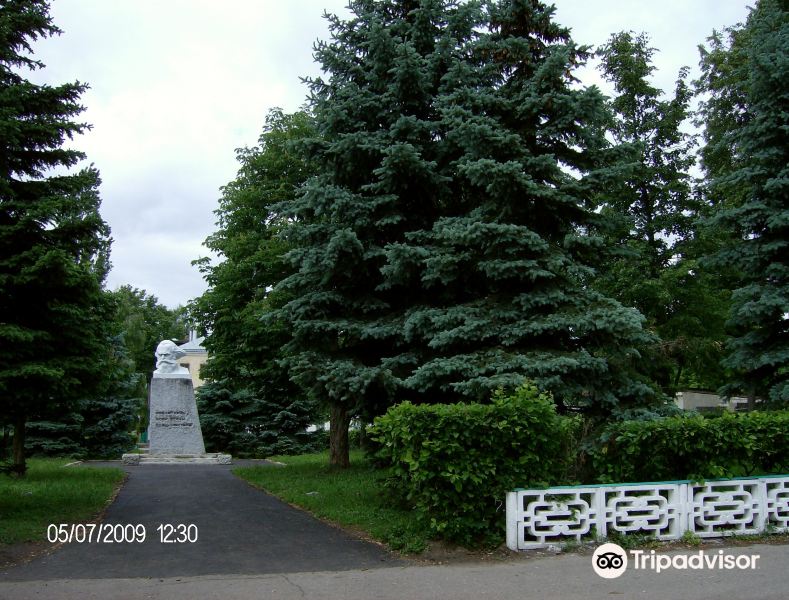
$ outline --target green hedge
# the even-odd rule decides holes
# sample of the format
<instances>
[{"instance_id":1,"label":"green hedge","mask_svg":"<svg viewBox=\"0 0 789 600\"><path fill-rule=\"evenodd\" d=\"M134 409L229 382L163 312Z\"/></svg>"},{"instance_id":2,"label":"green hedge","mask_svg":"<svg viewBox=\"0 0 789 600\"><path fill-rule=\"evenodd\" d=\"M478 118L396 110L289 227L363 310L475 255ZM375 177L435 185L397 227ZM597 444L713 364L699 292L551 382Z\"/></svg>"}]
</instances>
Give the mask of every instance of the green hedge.
<instances>
[{"instance_id":1,"label":"green hedge","mask_svg":"<svg viewBox=\"0 0 789 600\"><path fill-rule=\"evenodd\" d=\"M789 411L774 412L728 413L714 417L705 417L695 414L670 417L648 421L627 421L611 424L605 428L599 442L589 453L598 482L629 482L730 477L789 472Z\"/></svg>"},{"instance_id":2,"label":"green hedge","mask_svg":"<svg viewBox=\"0 0 789 600\"><path fill-rule=\"evenodd\" d=\"M436 536L468 546L501 541L504 528L504 501L506 492L519 487L541 487L574 483L580 457L585 465L585 481L603 483L705 479L781 473L789 473L789 411L740 413L706 417L694 413L643 420L632 420L609 423L591 444L589 438L579 445L580 419L557 415L551 398L528 383L509 396L497 392L491 404L415 405L405 401L377 419L369 434L378 448L377 457L389 470L388 490L424 518Z\"/></svg>"},{"instance_id":3,"label":"green hedge","mask_svg":"<svg viewBox=\"0 0 789 600\"><path fill-rule=\"evenodd\" d=\"M564 481L574 459L574 435L577 430L578 420L558 415L551 397L538 391L535 386L527 383L510 396L497 392L491 404L414 405L406 401L390 409L387 414L376 419L370 436L380 444L377 456L390 467L390 488L427 519L434 534L467 546L476 546L500 539L504 529L504 502L506 492L517 487L550 485Z\"/></svg>"}]
</instances>

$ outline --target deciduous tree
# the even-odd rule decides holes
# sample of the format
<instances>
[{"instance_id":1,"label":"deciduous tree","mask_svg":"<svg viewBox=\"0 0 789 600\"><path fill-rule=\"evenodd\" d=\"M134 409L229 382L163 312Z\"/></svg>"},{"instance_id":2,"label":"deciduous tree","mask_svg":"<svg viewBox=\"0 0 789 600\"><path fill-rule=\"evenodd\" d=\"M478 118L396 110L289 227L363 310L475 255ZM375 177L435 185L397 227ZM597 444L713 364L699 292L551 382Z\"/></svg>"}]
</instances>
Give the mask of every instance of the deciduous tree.
<instances>
[{"instance_id":1,"label":"deciduous tree","mask_svg":"<svg viewBox=\"0 0 789 600\"><path fill-rule=\"evenodd\" d=\"M653 57L655 52L646 35L622 32L613 35L598 51L603 77L614 85L615 94L610 104L614 115L611 132L615 141L632 149L632 161L617 182L601 196L601 209L608 224L607 244L619 250L616 258L607 263L596 281L597 287L626 305L637 308L647 319L647 325L662 339L652 352L653 362L652 375L666 392L673 393L681 381L715 387L720 383L720 361L728 292L720 284L719 275L700 268L701 252L708 249L710 233L698 222L707 209L693 188L690 170L694 164L695 137L682 129L688 125L692 92L686 81L687 67L680 70L673 96L667 97L649 81L654 71Z\"/></svg>"},{"instance_id":2,"label":"deciduous tree","mask_svg":"<svg viewBox=\"0 0 789 600\"><path fill-rule=\"evenodd\" d=\"M124 285L110 293L115 306L114 333L122 336L128 357L133 361L135 371L149 380L155 367L154 351L159 342L165 339L181 340L185 338L188 332L185 309L181 307L171 309L160 303L155 295L128 285Z\"/></svg>"},{"instance_id":3,"label":"deciduous tree","mask_svg":"<svg viewBox=\"0 0 789 600\"><path fill-rule=\"evenodd\" d=\"M229 451L236 455L264 455L297 449L306 442L306 428L314 418L313 405L298 386L291 382L286 367L282 365L283 347L290 339L290 332L277 318L264 318L284 302L284 295L272 292L273 286L293 271L283 258L288 246L278 235L285 218L272 209L274 205L293 198L297 190L310 175L310 166L298 142L315 134L310 115L304 111L291 114L275 109L270 112L258 146L237 150L240 167L237 178L224 187L217 214L218 230L206 240L206 245L220 257L216 263L206 259L197 262L208 284L208 290L191 304L191 312L208 334L205 343L210 355L202 373L209 382L199 393L199 407L206 443L215 449Z\"/></svg>"}]
</instances>

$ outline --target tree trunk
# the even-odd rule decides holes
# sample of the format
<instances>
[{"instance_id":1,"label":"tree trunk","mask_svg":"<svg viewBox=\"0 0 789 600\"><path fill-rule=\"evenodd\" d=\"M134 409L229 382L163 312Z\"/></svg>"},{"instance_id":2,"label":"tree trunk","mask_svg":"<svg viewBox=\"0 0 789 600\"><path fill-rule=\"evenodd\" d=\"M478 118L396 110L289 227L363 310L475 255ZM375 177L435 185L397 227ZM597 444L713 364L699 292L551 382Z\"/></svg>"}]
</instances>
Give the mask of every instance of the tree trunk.
<instances>
[{"instance_id":1,"label":"tree trunk","mask_svg":"<svg viewBox=\"0 0 789 600\"><path fill-rule=\"evenodd\" d=\"M2 442L0 442L0 460L4 460L7 456L8 444L10 437L9 433L9 429L4 423L2 426Z\"/></svg>"},{"instance_id":2,"label":"tree trunk","mask_svg":"<svg viewBox=\"0 0 789 600\"><path fill-rule=\"evenodd\" d=\"M360 424L359 435L359 446L360 450L365 451L367 450L368 445L367 424L362 420Z\"/></svg>"},{"instance_id":3,"label":"tree trunk","mask_svg":"<svg viewBox=\"0 0 789 600\"><path fill-rule=\"evenodd\" d=\"M14 433L12 446L13 460L11 471L19 476L23 476L27 469L26 465L24 448L25 444L26 416L20 415L15 418L14 427Z\"/></svg>"},{"instance_id":4,"label":"tree trunk","mask_svg":"<svg viewBox=\"0 0 789 600\"><path fill-rule=\"evenodd\" d=\"M350 467L349 452L348 430L350 422L350 415L343 405L334 403L330 405L330 432L329 436L330 446L330 456L329 465L344 468Z\"/></svg>"},{"instance_id":5,"label":"tree trunk","mask_svg":"<svg viewBox=\"0 0 789 600\"><path fill-rule=\"evenodd\" d=\"M683 370L683 366L682 364L678 364L676 375L674 381L674 393L676 393L679 387L680 379Z\"/></svg>"}]
</instances>

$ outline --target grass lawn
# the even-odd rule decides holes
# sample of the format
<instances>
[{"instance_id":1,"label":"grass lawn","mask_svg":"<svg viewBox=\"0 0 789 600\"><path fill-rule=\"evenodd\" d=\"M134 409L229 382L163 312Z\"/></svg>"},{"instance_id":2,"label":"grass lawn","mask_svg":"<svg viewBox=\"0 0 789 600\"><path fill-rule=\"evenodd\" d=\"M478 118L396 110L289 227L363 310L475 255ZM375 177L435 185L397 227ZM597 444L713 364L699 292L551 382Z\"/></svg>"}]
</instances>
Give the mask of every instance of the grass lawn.
<instances>
[{"instance_id":1,"label":"grass lawn","mask_svg":"<svg viewBox=\"0 0 789 600\"><path fill-rule=\"evenodd\" d=\"M330 468L328 464L328 452L296 456L271 457L276 461L286 463L286 467L254 467L233 469L235 474L285 501L303 508L318 517L363 532L373 539L386 543L391 549L409 553L421 552L426 547L428 536L427 528L419 523L411 511L396 508L387 502L381 471L373 468L365 459L361 451L351 451L351 468L345 470Z\"/></svg>"},{"instance_id":2,"label":"grass lawn","mask_svg":"<svg viewBox=\"0 0 789 600\"><path fill-rule=\"evenodd\" d=\"M48 524L89 522L104 508L124 476L123 470L109 468L63 467L71 461L67 459L28 459L28 472L22 479L0 474L0 543L7 544L32 541L45 541Z\"/></svg>"}]
</instances>

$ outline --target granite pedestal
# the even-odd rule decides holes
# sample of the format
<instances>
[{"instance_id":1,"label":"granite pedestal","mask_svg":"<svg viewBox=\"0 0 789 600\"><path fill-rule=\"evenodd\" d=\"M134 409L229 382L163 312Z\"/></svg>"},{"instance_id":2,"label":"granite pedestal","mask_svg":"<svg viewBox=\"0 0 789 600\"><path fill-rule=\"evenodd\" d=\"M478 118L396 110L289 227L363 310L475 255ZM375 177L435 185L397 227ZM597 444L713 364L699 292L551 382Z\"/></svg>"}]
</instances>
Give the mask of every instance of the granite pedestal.
<instances>
[{"instance_id":1,"label":"granite pedestal","mask_svg":"<svg viewBox=\"0 0 789 600\"><path fill-rule=\"evenodd\" d=\"M197 409L191 377L189 373L161 373L155 372L151 381L150 398L150 412L148 432L149 449L147 454L123 454L123 462L130 465L149 464L230 464L231 456L224 454L206 454Z\"/></svg>"},{"instance_id":2,"label":"granite pedestal","mask_svg":"<svg viewBox=\"0 0 789 600\"><path fill-rule=\"evenodd\" d=\"M151 381L149 432L149 443L150 455L196 455L205 454L205 448L196 405L191 377L188 373L184 374L179 373L165 374L155 373Z\"/></svg>"}]
</instances>

